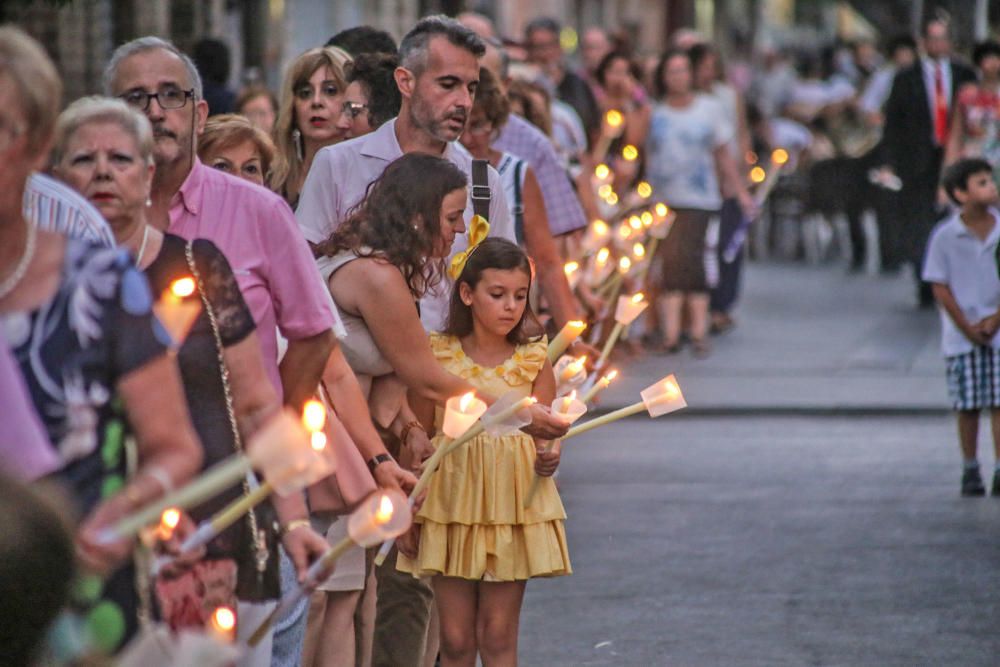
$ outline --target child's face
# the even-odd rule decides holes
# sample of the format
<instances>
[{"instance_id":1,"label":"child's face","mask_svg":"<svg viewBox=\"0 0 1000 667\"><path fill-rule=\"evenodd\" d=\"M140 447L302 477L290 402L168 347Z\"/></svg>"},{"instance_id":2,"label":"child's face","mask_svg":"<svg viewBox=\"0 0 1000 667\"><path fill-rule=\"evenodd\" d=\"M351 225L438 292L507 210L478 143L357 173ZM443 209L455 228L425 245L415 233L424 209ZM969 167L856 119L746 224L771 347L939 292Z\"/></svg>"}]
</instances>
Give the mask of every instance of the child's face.
<instances>
[{"instance_id":1,"label":"child's face","mask_svg":"<svg viewBox=\"0 0 1000 667\"><path fill-rule=\"evenodd\" d=\"M996 202L998 198L998 193L996 184L991 173L987 171L982 171L971 175L968 179L965 190L955 190L956 198L964 205L986 205Z\"/></svg>"},{"instance_id":2,"label":"child's face","mask_svg":"<svg viewBox=\"0 0 1000 667\"><path fill-rule=\"evenodd\" d=\"M529 287L529 277L522 269L485 269L475 289L471 289L467 283L460 283L460 295L463 302L471 308L474 320L484 329L496 335L504 337L516 327L526 309Z\"/></svg>"},{"instance_id":3,"label":"child's face","mask_svg":"<svg viewBox=\"0 0 1000 667\"><path fill-rule=\"evenodd\" d=\"M436 257L446 257L450 254L453 242L457 234L465 232L464 215L467 198L466 188L461 188L448 193L442 200L439 225L440 225L440 236L434 255Z\"/></svg>"}]
</instances>

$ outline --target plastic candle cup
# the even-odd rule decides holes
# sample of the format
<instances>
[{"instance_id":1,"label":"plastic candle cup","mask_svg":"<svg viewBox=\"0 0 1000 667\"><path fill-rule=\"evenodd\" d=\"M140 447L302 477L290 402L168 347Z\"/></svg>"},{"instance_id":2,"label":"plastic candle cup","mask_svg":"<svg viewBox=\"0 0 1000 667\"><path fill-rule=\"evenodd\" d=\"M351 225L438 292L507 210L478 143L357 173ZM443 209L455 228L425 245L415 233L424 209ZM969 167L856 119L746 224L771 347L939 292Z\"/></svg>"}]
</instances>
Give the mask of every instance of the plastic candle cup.
<instances>
[{"instance_id":1,"label":"plastic candle cup","mask_svg":"<svg viewBox=\"0 0 1000 667\"><path fill-rule=\"evenodd\" d=\"M645 309L649 304L641 291L630 297L625 295L620 296L616 305L615 320L622 325L627 326L633 322Z\"/></svg>"},{"instance_id":2,"label":"plastic candle cup","mask_svg":"<svg viewBox=\"0 0 1000 667\"><path fill-rule=\"evenodd\" d=\"M586 322L575 320L567 322L554 339L550 343L548 347L548 357L550 362L554 362L582 333L587 327Z\"/></svg>"},{"instance_id":3,"label":"plastic candle cup","mask_svg":"<svg viewBox=\"0 0 1000 667\"><path fill-rule=\"evenodd\" d=\"M686 400L685 400L675 376L671 374L640 392L644 404L651 417L656 417L679 410L687 406Z\"/></svg>"},{"instance_id":4,"label":"plastic candle cup","mask_svg":"<svg viewBox=\"0 0 1000 667\"><path fill-rule=\"evenodd\" d=\"M412 517L407 498L396 489L386 489L375 494L351 515L348 522L348 534L353 542L363 547L370 547L397 536L409 529Z\"/></svg>"},{"instance_id":5,"label":"plastic candle cup","mask_svg":"<svg viewBox=\"0 0 1000 667\"><path fill-rule=\"evenodd\" d=\"M584 371L587 358L587 356L585 355L573 360L565 365L560 371L558 379L559 383L566 383L578 376Z\"/></svg>"},{"instance_id":6,"label":"plastic candle cup","mask_svg":"<svg viewBox=\"0 0 1000 667\"><path fill-rule=\"evenodd\" d=\"M568 395L560 398L556 398L551 405L551 413L567 422L568 424L572 424L578 420L587 411L587 407L582 401L577 399L577 394L575 390Z\"/></svg>"},{"instance_id":7,"label":"plastic candle cup","mask_svg":"<svg viewBox=\"0 0 1000 667\"><path fill-rule=\"evenodd\" d=\"M170 336L173 343L172 349L177 350L183 343L195 320L200 313L202 305L200 299L196 294L196 283L192 277L182 277L172 282L168 288L164 290L159 299L153 305L153 311L160 323Z\"/></svg>"},{"instance_id":8,"label":"plastic candle cup","mask_svg":"<svg viewBox=\"0 0 1000 667\"><path fill-rule=\"evenodd\" d=\"M232 609L226 606L220 606L214 610L206 625L206 631L209 636L222 643L229 644L233 643L235 639L236 620L236 614Z\"/></svg>"},{"instance_id":9,"label":"plastic candle cup","mask_svg":"<svg viewBox=\"0 0 1000 667\"><path fill-rule=\"evenodd\" d=\"M472 391L462 396L449 398L446 404L446 408L442 430L448 438L458 438L466 432L479 418L487 409L486 403L477 398Z\"/></svg>"},{"instance_id":10,"label":"plastic candle cup","mask_svg":"<svg viewBox=\"0 0 1000 667\"><path fill-rule=\"evenodd\" d=\"M302 418L298 418L289 410L284 411L264 425L254 436L246 448L255 467L261 471L268 484L280 495L288 495L324 478L333 472L333 460L326 448L326 435L320 430L310 432L306 422L315 427L321 418L325 425L325 408L319 402L309 402ZM314 403L316 407L307 407Z\"/></svg>"}]
</instances>

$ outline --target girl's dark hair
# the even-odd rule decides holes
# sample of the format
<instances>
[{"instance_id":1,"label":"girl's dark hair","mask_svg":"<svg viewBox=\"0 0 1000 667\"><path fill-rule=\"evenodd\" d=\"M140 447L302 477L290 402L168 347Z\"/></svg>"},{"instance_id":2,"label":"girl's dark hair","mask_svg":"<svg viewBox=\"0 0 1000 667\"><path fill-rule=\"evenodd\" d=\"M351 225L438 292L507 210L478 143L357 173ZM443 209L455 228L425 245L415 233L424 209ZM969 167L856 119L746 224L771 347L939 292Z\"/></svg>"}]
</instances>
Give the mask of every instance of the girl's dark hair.
<instances>
[{"instance_id":1,"label":"girl's dark hair","mask_svg":"<svg viewBox=\"0 0 1000 667\"><path fill-rule=\"evenodd\" d=\"M659 61L655 73L653 84L657 97L661 98L665 98L669 91L667 85L664 80L664 75L668 64L671 59L675 57L682 57L688 60L690 66L691 58L689 53L682 49L672 48L665 51Z\"/></svg>"},{"instance_id":2,"label":"girl's dark hair","mask_svg":"<svg viewBox=\"0 0 1000 667\"><path fill-rule=\"evenodd\" d=\"M529 276L529 294L533 275L531 262L522 248L508 240L496 237L489 237L472 251L462 272L455 282L451 298L447 323L444 333L461 338L473 332L473 319L471 308L461 301L460 285L465 282L473 291L481 279L484 271L488 269L509 270L520 269ZM531 308L530 303L526 303L525 309L518 323L506 336L508 342L515 345L524 344L536 340L543 330Z\"/></svg>"},{"instance_id":3,"label":"girl's dark hair","mask_svg":"<svg viewBox=\"0 0 1000 667\"><path fill-rule=\"evenodd\" d=\"M627 63L630 74L637 80L641 80L641 68L635 63L627 52L620 50L610 52L604 56L598 65L595 71L595 78L602 87L606 85L606 76L607 72L616 61L623 60Z\"/></svg>"},{"instance_id":4,"label":"girl's dark hair","mask_svg":"<svg viewBox=\"0 0 1000 667\"><path fill-rule=\"evenodd\" d=\"M973 62L977 68L982 66L982 61L989 56L993 56L1000 57L1000 43L994 40L986 40L975 44L972 53Z\"/></svg>"},{"instance_id":5,"label":"girl's dark hair","mask_svg":"<svg viewBox=\"0 0 1000 667\"><path fill-rule=\"evenodd\" d=\"M350 211L347 218L318 249L320 253L331 256L348 249L361 257L378 257L391 263L401 271L411 293L418 298L440 281L444 270L444 259L432 258L435 247L441 237L440 220L442 201L447 194L467 186L466 175L450 161L429 154L411 153L402 156L390 164L379 178L369 185L364 199Z\"/></svg>"}]
</instances>

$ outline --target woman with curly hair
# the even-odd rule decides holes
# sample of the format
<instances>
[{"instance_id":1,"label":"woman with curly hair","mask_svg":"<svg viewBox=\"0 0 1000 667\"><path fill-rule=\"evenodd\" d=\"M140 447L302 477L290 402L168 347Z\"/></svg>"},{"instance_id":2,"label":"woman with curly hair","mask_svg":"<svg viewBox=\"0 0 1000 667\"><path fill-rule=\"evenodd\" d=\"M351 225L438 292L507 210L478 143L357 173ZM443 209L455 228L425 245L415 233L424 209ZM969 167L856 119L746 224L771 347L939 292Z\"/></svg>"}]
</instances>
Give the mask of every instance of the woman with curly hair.
<instances>
[{"instance_id":1,"label":"woman with curly hair","mask_svg":"<svg viewBox=\"0 0 1000 667\"><path fill-rule=\"evenodd\" d=\"M347 87L345 69L352 61L347 53L337 47L322 47L308 50L293 61L289 67L281 88L279 112L274 128L274 137L278 152L271 180L272 189L282 195L294 209L298 202L299 194L314 157L320 148L338 143L348 137L351 124L342 112L345 91Z\"/></svg>"},{"instance_id":2,"label":"woman with curly hair","mask_svg":"<svg viewBox=\"0 0 1000 667\"><path fill-rule=\"evenodd\" d=\"M367 195L327 241L319 245L319 268L326 281L348 335L340 342L346 358L361 386L376 425L392 433L401 445L396 453L402 466L416 469L432 451L427 434L406 402L406 389L437 403L472 390L471 384L444 370L432 353L430 340L421 323L416 301L443 278L446 258L456 235L465 231L466 177L454 164L440 157L414 153L399 157L370 187ZM363 548L357 547L338 562L337 570L311 601L303 664L315 667L337 664L354 664L354 612L364 587L366 566ZM346 522L338 519L352 511L341 499L347 495L326 485L315 485L308 494L315 529L327 532L328 539L339 539ZM354 482L339 468L335 477L341 488Z\"/></svg>"}]
</instances>

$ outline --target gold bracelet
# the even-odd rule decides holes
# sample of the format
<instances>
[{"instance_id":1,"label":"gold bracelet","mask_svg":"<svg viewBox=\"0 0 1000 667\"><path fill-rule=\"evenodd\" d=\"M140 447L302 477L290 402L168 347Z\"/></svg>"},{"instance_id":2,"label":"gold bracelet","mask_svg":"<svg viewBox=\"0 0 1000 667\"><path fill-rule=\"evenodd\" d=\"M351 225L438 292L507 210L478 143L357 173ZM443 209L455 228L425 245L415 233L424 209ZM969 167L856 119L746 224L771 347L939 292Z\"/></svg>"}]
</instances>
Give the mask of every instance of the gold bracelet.
<instances>
[{"instance_id":1,"label":"gold bracelet","mask_svg":"<svg viewBox=\"0 0 1000 667\"><path fill-rule=\"evenodd\" d=\"M288 523L281 527L281 532L282 536L286 535L296 529L303 527L311 527L311 521L307 518L300 518L288 522Z\"/></svg>"}]
</instances>

